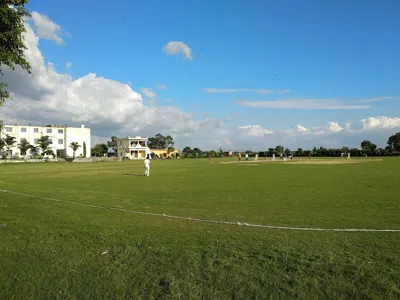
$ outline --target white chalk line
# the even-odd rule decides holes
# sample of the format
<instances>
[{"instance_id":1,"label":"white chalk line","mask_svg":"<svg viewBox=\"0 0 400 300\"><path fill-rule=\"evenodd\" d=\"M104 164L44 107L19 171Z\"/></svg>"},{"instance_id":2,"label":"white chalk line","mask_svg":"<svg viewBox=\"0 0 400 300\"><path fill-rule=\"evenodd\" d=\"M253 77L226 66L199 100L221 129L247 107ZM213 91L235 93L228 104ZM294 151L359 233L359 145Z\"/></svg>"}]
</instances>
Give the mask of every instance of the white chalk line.
<instances>
[{"instance_id":1,"label":"white chalk line","mask_svg":"<svg viewBox=\"0 0 400 300\"><path fill-rule=\"evenodd\" d=\"M331 228L318 228L296 227L277 226L246 223L238 222L213 220L179 216L158 213L154 213L138 211L114 207L108 207L91 204L82 203L73 201L56 199L57 198L44 197L36 195L23 193L12 191L0 189L0 192L40 199L45 200L53 201L63 203L73 204L82 206L108 210L112 210L126 212L136 214L154 216L185 220L198 222L219 224L228 225L232 225L261 228L272 229L294 230L303 231L324 231L347 232L400 232L400 229L368 229L356 228L352 229L348 228L339 229Z\"/></svg>"}]
</instances>

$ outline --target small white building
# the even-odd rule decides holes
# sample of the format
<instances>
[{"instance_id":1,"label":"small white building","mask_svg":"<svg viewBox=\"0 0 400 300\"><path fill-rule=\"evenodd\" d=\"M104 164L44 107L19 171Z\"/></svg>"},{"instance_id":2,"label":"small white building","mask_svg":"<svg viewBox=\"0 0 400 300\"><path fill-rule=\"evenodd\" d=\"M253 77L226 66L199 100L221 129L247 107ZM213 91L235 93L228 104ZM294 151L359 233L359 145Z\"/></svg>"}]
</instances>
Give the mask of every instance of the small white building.
<instances>
[{"instance_id":1,"label":"small white building","mask_svg":"<svg viewBox=\"0 0 400 300\"><path fill-rule=\"evenodd\" d=\"M74 127L51 125L42 126L20 125L16 125L4 124L2 132L0 133L0 137L4 139L7 135L16 137L16 143L11 147L9 155L20 155L20 149L18 148L18 144L25 140L30 144L39 148L38 139L42 136L48 136L51 143L49 147L58 158L73 157L73 151L70 145L72 142L76 142L80 145L79 149L75 152L75 156L77 157L84 154L84 144L86 147L86 157L90 157L91 153L91 130L83 125L80 127ZM26 155L33 155L29 149ZM1 154L5 154L7 149L4 149ZM38 153L40 153L40 149L38 149Z\"/></svg>"},{"instance_id":2,"label":"small white building","mask_svg":"<svg viewBox=\"0 0 400 300\"><path fill-rule=\"evenodd\" d=\"M120 138L116 140L117 144L117 152L118 158L122 159L127 158L132 160L145 159L148 154L150 158L151 151L148 145L148 138L137 136L133 138L131 137Z\"/></svg>"}]
</instances>

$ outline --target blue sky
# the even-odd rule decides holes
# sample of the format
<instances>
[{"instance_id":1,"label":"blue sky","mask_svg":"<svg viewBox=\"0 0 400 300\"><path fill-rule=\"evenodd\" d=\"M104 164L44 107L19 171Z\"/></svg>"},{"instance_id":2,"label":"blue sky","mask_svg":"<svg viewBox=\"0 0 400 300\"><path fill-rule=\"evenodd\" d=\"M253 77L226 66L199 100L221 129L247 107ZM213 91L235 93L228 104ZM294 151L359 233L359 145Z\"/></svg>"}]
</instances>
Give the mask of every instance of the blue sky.
<instances>
[{"instance_id":1,"label":"blue sky","mask_svg":"<svg viewBox=\"0 0 400 300\"><path fill-rule=\"evenodd\" d=\"M195 114L195 120L200 120L206 116L222 120L234 116L229 126L258 125L273 131L292 128L299 124L308 128L325 125L329 120L340 123L353 122L370 117L384 116L394 118L400 115L400 72L400 41L397 36L400 29L400 1L258 1L221 0L217 1L132 1L122 0L111 4L104 1L69 1L31 0L26 8L46 16L62 27L65 44L61 46L50 40L40 39L40 50L46 61L55 64L57 72L70 74L74 80L91 73L123 83L131 82L134 90L138 92L144 87L153 89L158 93L157 106L168 106L167 98L173 99L173 104L184 112ZM307 99L304 107L284 105L285 109L251 107L240 105L234 102L289 100L297 101ZM184 59L182 55L169 55L161 50L169 41L182 41L191 48L193 59ZM352 109L316 109L307 102L310 98L321 102L335 100L344 105L367 105L371 107ZM239 91L227 93L206 93L204 88L227 89L268 89L274 91L288 90L287 94L274 92L262 94L251 91ZM394 99L362 103L356 101L390 96ZM156 89L159 83L167 86L165 90ZM71 68L64 67L67 61L73 62Z\"/></svg>"}]
</instances>

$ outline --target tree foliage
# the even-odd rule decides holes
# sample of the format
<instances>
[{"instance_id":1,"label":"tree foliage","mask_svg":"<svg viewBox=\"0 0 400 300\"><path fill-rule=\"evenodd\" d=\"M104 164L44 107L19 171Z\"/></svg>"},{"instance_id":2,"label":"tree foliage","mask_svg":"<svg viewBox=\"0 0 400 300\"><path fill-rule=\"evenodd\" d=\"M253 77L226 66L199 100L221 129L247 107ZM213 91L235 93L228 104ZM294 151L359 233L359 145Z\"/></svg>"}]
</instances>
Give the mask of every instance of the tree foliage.
<instances>
[{"instance_id":1,"label":"tree foliage","mask_svg":"<svg viewBox=\"0 0 400 300\"><path fill-rule=\"evenodd\" d=\"M8 151L10 151L11 147L15 144L16 140L16 138L14 136L6 135L6 138L4 138L4 141Z\"/></svg>"},{"instance_id":2,"label":"tree foliage","mask_svg":"<svg viewBox=\"0 0 400 300\"><path fill-rule=\"evenodd\" d=\"M174 143L173 139L170 135L166 136L163 136L163 135L159 133L154 136L155 137L150 137L148 140L148 147L151 149L168 149L172 147L173 147Z\"/></svg>"},{"instance_id":3,"label":"tree foliage","mask_svg":"<svg viewBox=\"0 0 400 300\"><path fill-rule=\"evenodd\" d=\"M392 150L399 151L400 151L400 132L397 133L389 137L387 144L388 144L388 150L394 151Z\"/></svg>"},{"instance_id":4,"label":"tree foliage","mask_svg":"<svg viewBox=\"0 0 400 300\"><path fill-rule=\"evenodd\" d=\"M23 69L31 73L31 67L29 63L25 58L24 51L26 47L23 34L26 31L24 18L29 17L30 15L24 6L29 0L1 0L0 5L0 75L3 76L2 66L6 66L12 70L15 70L15 66L19 65ZM6 90L7 84L0 82L0 105L4 104L5 101L10 98L10 93Z\"/></svg>"},{"instance_id":5,"label":"tree foliage","mask_svg":"<svg viewBox=\"0 0 400 300\"><path fill-rule=\"evenodd\" d=\"M82 146L77 143L79 142L71 142L69 146L70 146L70 147L73 151L73 157L75 157L75 154L77 150Z\"/></svg>"},{"instance_id":6,"label":"tree foliage","mask_svg":"<svg viewBox=\"0 0 400 300\"><path fill-rule=\"evenodd\" d=\"M51 144L51 140L50 140L49 136L41 136L38 140L38 144L41 151L42 156L46 154L48 154L47 153L49 149L49 145Z\"/></svg>"},{"instance_id":7,"label":"tree foliage","mask_svg":"<svg viewBox=\"0 0 400 300\"><path fill-rule=\"evenodd\" d=\"M91 150L92 156L102 156L107 153L108 149L107 144L101 143L103 144L96 144Z\"/></svg>"},{"instance_id":8,"label":"tree foliage","mask_svg":"<svg viewBox=\"0 0 400 300\"><path fill-rule=\"evenodd\" d=\"M18 147L21 153L21 155L26 155L26 152L31 149L31 145L30 144L27 140L22 140L18 145Z\"/></svg>"},{"instance_id":9,"label":"tree foliage","mask_svg":"<svg viewBox=\"0 0 400 300\"><path fill-rule=\"evenodd\" d=\"M85 158L87 154L87 150L86 143L84 140L83 145L83 155Z\"/></svg>"},{"instance_id":10,"label":"tree foliage","mask_svg":"<svg viewBox=\"0 0 400 300\"><path fill-rule=\"evenodd\" d=\"M368 140L364 140L361 144L361 147L364 153L367 154L373 153L377 147L375 144Z\"/></svg>"},{"instance_id":11,"label":"tree foliage","mask_svg":"<svg viewBox=\"0 0 400 300\"><path fill-rule=\"evenodd\" d=\"M283 154L284 152L284 147L280 145L278 145L277 147L276 145L275 152L278 154Z\"/></svg>"}]
</instances>

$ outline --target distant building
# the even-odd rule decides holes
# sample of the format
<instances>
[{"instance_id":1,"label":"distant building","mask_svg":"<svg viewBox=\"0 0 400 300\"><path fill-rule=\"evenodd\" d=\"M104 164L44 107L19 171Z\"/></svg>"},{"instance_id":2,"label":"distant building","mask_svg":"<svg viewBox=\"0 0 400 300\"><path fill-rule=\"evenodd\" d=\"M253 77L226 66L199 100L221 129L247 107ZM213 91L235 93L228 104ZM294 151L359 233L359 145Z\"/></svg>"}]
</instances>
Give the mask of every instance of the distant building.
<instances>
[{"instance_id":1,"label":"distant building","mask_svg":"<svg viewBox=\"0 0 400 300\"><path fill-rule=\"evenodd\" d=\"M131 137L120 138L116 140L117 144L117 154L118 158L124 159L125 158L133 160L144 159L146 158L146 156L151 154L151 150L148 146L148 138L137 136L133 138Z\"/></svg>"},{"instance_id":2,"label":"distant building","mask_svg":"<svg viewBox=\"0 0 400 300\"><path fill-rule=\"evenodd\" d=\"M49 149L53 151L57 158L73 157L73 151L69 145L73 142L77 142L80 146L75 153L75 156L79 156L84 154L84 142L86 146L86 157L90 157L91 151L91 130L83 125L80 127L74 127L51 125L42 126L20 125L15 125L5 124L1 133L1 138L5 138L7 134L16 138L16 142L11 148L8 154L13 156L20 155L20 151L18 147L18 144L25 140L30 144L37 147L37 153L40 154L40 149L38 143L39 137L48 135L51 143ZM29 149L26 154L29 155L33 155ZM1 154L6 154L5 148Z\"/></svg>"},{"instance_id":3,"label":"distant building","mask_svg":"<svg viewBox=\"0 0 400 300\"><path fill-rule=\"evenodd\" d=\"M167 149L151 149L151 153L153 153L159 158L171 158L173 156L181 156L181 152L180 151L176 149L172 151L171 151Z\"/></svg>"}]
</instances>

